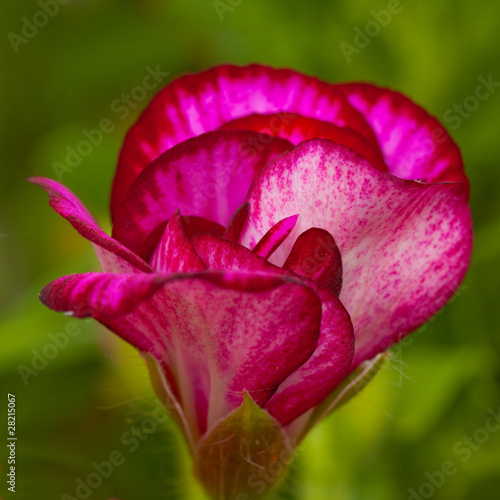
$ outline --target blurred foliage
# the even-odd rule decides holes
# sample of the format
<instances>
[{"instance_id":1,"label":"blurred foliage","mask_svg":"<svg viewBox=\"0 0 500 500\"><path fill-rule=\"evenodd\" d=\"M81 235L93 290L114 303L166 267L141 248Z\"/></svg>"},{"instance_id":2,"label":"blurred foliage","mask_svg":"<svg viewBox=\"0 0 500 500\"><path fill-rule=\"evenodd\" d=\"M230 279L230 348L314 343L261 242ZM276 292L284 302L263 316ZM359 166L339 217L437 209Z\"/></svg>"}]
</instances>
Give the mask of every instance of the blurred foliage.
<instances>
[{"instance_id":1,"label":"blurred foliage","mask_svg":"<svg viewBox=\"0 0 500 500\"><path fill-rule=\"evenodd\" d=\"M401 0L399 12L348 63L339 44L354 44L355 29L361 29L392 2L301 0L221 2L227 6L220 18L212 0L70 0L32 38L13 49L11 33L21 36L23 24L42 9L37 1L3 1L0 22L2 67L0 89L2 95L0 197L1 405L6 408L6 392L17 394L18 471L16 495L5 491L6 451L2 444L0 494L4 499L33 500L59 499L65 493L75 495L76 478L85 478L92 470L92 462L105 460L118 449L126 460L92 494L91 499L150 500L199 498L184 447L170 420L159 422L153 435L142 429L140 447L132 453L122 439L134 424L158 414L142 363L133 351L91 322L81 322L81 332L25 385L19 373L19 365L31 366L33 357L49 343L49 334L64 331L70 319L45 309L37 300L38 291L50 280L65 274L98 269L90 245L48 208L46 194L24 180L32 174L55 178L52 163L64 161L67 145L74 148L82 138L82 129L95 129L103 118L111 118L116 128L72 172L64 174L62 181L78 195L105 227L109 227L107 205L116 159L124 133L147 103L145 99L124 120L112 111L112 103L140 83L148 66L170 73L168 79L225 62L244 64L252 62L291 67L330 81L367 80L403 91L440 118L475 92L478 77L500 79L498 5L490 1L440 0L429 2ZM392 500L411 498L411 488L429 495L424 483L450 459L457 467L440 488L432 486L433 499L497 500L500 487L500 433L490 433L479 446L474 440L492 410L500 409L499 333L500 313L500 159L499 138L500 91L495 91L452 132L462 150L471 183L476 245L471 269L455 300L402 346L394 348L386 368L364 392L315 429L302 445L290 473L275 498L299 500ZM463 443L471 435L473 447Z\"/></svg>"}]
</instances>

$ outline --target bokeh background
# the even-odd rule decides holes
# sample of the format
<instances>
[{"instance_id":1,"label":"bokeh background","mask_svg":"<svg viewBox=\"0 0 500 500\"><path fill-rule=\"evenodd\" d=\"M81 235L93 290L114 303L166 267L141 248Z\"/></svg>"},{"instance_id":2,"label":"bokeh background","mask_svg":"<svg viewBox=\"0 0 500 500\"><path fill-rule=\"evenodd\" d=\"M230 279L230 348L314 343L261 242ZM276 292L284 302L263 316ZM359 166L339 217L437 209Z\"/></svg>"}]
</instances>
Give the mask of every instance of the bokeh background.
<instances>
[{"instance_id":1,"label":"bokeh background","mask_svg":"<svg viewBox=\"0 0 500 500\"><path fill-rule=\"evenodd\" d=\"M98 269L91 246L48 207L46 193L25 181L30 174L55 178L54 162L64 163L68 147L74 148L84 138L82 131L96 128L101 120L110 117L115 127L72 171L63 173L63 182L81 198L105 228L109 228L108 206L110 185L123 136L152 95L130 105L128 115L116 113L112 103L141 83L149 66L169 74L164 81L222 63L260 63L296 69L329 81L365 80L402 90L442 120L461 147L472 186L471 202L475 228L475 249L469 274L452 302L406 343L393 349L387 365L370 387L317 428L302 445L291 472L274 498L301 500L391 500L429 498L463 500L497 500L500 489L500 432L483 430L487 417L500 413L499 323L500 269L500 87L493 83L485 101L472 99L480 78L500 83L498 4L484 0L386 1L256 0L73 0L56 2L58 12L44 24L40 2L2 0L0 21L1 53L0 284L0 436L6 433L7 392L17 396L17 493L6 491L5 472L7 454L4 442L0 443L0 495L1 499L46 500L77 498L134 500L201 499L191 475L186 451L175 428L158 410L141 361L130 348L90 321L76 321L46 309L37 301L38 292L47 282L62 275ZM126 459L89 494L77 485L116 449ZM373 24L377 12L391 8L395 12L385 26ZM56 351L46 346L64 337ZM43 26L31 30L27 25L35 20Z\"/></svg>"}]
</instances>

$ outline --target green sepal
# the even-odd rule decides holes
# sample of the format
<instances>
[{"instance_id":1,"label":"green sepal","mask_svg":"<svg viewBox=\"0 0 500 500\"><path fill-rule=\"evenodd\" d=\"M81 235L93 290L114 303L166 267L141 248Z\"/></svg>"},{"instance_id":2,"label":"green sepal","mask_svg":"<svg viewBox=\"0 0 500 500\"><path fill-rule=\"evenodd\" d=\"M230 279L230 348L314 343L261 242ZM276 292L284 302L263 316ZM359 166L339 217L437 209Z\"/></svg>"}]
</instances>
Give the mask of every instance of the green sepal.
<instances>
[{"instance_id":1,"label":"green sepal","mask_svg":"<svg viewBox=\"0 0 500 500\"><path fill-rule=\"evenodd\" d=\"M253 401L250 395L245 392L242 404L221 421L203 437L198 446L196 456L195 473L213 500L249 500L263 497L286 471L292 460L292 447L290 442L285 436L279 423Z\"/></svg>"}]
</instances>

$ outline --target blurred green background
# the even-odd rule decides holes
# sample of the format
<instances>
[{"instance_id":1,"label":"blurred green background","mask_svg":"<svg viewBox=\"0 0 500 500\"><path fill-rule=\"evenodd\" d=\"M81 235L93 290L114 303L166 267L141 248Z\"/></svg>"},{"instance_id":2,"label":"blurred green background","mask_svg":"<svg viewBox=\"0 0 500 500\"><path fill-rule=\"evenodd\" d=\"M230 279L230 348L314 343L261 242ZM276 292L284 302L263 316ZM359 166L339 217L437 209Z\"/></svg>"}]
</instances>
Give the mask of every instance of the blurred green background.
<instances>
[{"instance_id":1,"label":"blurred green background","mask_svg":"<svg viewBox=\"0 0 500 500\"><path fill-rule=\"evenodd\" d=\"M1 499L56 500L67 494L76 499L77 478L84 479L116 449L125 459L90 495L90 499L150 500L199 498L183 445L173 425L161 418L141 361L130 348L90 321L75 321L44 308L37 300L38 291L49 281L64 274L98 270L91 246L48 207L46 193L25 181L29 175L55 177L53 162L65 162L66 146L74 147L83 139L82 130L96 128L102 119L111 118L116 128L76 167L63 175L63 182L80 197L107 230L110 183L123 136L152 95L148 95L123 119L112 110L113 102L142 82L148 66L170 73L165 82L183 74L227 62L242 64L253 62L292 68L332 81L367 80L403 91L445 122L461 148L472 187L471 202L475 226L475 248L471 270L453 301L404 345L394 348L386 367L368 389L317 428L302 445L289 476L275 497L292 500L389 500L429 498L463 500L497 500L500 489L500 432L482 430L491 412L500 412L499 326L500 266L500 90L493 86L489 98L475 105L473 96L480 77L500 81L499 5L493 2L437 1L285 0L271 2L191 0L71 0L35 32L24 26L32 20L43 23L38 2L2 0L0 93L2 97L0 195L0 336L0 409L6 410L8 391L17 396L17 493L6 492L5 471L7 452L3 442L0 448ZM391 7L394 12L376 36L360 36L379 11ZM74 333L65 346L53 352L47 346L63 331ZM455 465L447 477L437 473L448 460ZM6 411L1 411L0 436L6 431ZM460 114L454 106L465 104L474 109ZM36 356L43 351L49 359L46 366ZM371 35L378 31L373 22L367 29Z\"/></svg>"}]
</instances>

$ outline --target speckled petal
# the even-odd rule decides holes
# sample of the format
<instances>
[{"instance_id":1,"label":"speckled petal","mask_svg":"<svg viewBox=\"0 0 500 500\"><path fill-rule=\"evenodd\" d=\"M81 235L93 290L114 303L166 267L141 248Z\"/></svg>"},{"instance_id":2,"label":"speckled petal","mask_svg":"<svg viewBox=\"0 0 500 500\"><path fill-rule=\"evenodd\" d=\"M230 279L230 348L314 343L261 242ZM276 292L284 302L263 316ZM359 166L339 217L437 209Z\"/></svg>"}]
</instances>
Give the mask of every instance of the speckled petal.
<instances>
[{"instance_id":1,"label":"speckled petal","mask_svg":"<svg viewBox=\"0 0 500 500\"><path fill-rule=\"evenodd\" d=\"M288 112L332 123L340 127L350 127L372 144L376 142L373 132L362 115L349 104L342 91L332 85L288 69L275 69L259 65L251 65L244 67L222 65L194 75L187 75L174 81L156 95L126 136L120 155L112 193L111 207L114 214L121 199L141 171L166 150L192 137L217 129L226 122L256 113L269 114ZM257 144L266 144L260 140Z\"/></svg>"},{"instance_id":2,"label":"speckled petal","mask_svg":"<svg viewBox=\"0 0 500 500\"><path fill-rule=\"evenodd\" d=\"M284 138L296 145L309 139L318 138L328 139L354 150L381 171L387 171L387 167L384 162L383 156L378 143L374 138L362 134L348 127L341 127L332 123L300 115L288 113L278 113L269 115L255 114L233 120L222 125L219 130L251 130Z\"/></svg>"},{"instance_id":3,"label":"speckled petal","mask_svg":"<svg viewBox=\"0 0 500 500\"><path fill-rule=\"evenodd\" d=\"M271 162L256 180L247 197L251 209L240 240L243 245L252 248L276 221L297 213L301 215L291 235L269 260L280 266L284 263L298 235L311 227L323 228L333 235L341 253L343 268L343 285L340 298L352 317L356 338L356 352L354 366L382 351L427 320L450 298L462 280L469 263L472 243L470 211L467 202L467 191L463 183L427 184L399 179L391 174L380 172L349 149L325 140L313 140L305 142Z\"/></svg>"},{"instance_id":4,"label":"speckled petal","mask_svg":"<svg viewBox=\"0 0 500 500\"><path fill-rule=\"evenodd\" d=\"M209 133L186 141L167 151L144 170L124 197L115 218L112 236L134 252L140 252L147 237L159 224L169 219L178 208L183 216L198 216L215 222L223 226L227 225L233 213L244 201L248 190L257 173L273 158L292 147L286 139L267 137L265 144L253 144L260 134L250 131L222 131Z\"/></svg>"}]
</instances>

